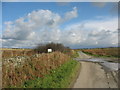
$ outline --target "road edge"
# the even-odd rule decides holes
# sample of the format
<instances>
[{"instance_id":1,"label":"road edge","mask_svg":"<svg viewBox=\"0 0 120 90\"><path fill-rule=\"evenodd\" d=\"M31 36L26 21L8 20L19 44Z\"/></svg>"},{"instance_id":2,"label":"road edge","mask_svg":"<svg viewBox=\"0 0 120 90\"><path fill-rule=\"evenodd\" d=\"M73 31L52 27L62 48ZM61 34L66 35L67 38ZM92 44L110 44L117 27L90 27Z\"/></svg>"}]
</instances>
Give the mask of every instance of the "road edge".
<instances>
[{"instance_id":1,"label":"road edge","mask_svg":"<svg viewBox=\"0 0 120 90\"><path fill-rule=\"evenodd\" d=\"M72 81L69 86L68 88L73 88L74 85L77 79L80 74L81 68L81 64L82 63L78 62L78 70L77 68L75 77L73 77Z\"/></svg>"}]
</instances>

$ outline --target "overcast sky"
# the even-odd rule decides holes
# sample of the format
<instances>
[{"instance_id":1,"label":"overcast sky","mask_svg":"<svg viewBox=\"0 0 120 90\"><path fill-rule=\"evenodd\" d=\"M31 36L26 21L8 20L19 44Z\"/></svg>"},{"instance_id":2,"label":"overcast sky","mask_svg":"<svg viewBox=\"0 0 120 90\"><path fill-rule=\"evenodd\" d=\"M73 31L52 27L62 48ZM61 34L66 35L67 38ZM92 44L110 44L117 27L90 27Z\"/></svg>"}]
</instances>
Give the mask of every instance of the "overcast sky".
<instances>
[{"instance_id":1,"label":"overcast sky","mask_svg":"<svg viewBox=\"0 0 120 90\"><path fill-rule=\"evenodd\" d=\"M47 3L40 2L34 3L36 2L20 2L13 2L9 3L7 2L3 2L2 5L2 27L3 25L2 31L0 34L2 34L2 38L0 40L2 40L2 46L6 48L29 48L37 46L38 44L51 43L49 42L61 43L72 48L85 48L106 47L111 47L117 46L118 42L118 4L114 2L109 3L101 2L88 2L81 2L73 3L75 2L67 3L50 2L52 3L45 2Z\"/></svg>"}]
</instances>

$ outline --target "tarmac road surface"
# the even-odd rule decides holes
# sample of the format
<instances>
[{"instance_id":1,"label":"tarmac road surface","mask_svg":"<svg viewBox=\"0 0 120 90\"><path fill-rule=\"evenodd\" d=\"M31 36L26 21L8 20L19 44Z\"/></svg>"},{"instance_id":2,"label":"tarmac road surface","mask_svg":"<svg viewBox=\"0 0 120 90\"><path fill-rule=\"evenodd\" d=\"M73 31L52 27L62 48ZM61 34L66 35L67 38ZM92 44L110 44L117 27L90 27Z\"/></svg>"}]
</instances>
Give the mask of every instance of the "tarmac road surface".
<instances>
[{"instance_id":1,"label":"tarmac road surface","mask_svg":"<svg viewBox=\"0 0 120 90\"><path fill-rule=\"evenodd\" d=\"M77 77L75 84L74 82L73 88L118 88L118 84L115 79L116 78L113 78L117 76L114 76L112 72L108 71L108 72L104 70L102 66L101 65L97 63L91 62L80 61L81 65L80 73L79 74L78 79ZM79 52L79 57L77 58L82 59L87 59L92 58L94 57L89 56L82 52Z\"/></svg>"}]
</instances>

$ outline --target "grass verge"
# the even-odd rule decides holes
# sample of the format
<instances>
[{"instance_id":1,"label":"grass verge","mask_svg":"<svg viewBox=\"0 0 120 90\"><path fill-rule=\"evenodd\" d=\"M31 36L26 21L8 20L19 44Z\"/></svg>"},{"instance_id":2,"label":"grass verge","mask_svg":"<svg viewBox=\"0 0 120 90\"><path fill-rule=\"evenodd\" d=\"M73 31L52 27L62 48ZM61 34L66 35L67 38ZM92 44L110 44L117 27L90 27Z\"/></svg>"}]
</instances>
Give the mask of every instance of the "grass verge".
<instances>
[{"instance_id":1,"label":"grass verge","mask_svg":"<svg viewBox=\"0 0 120 90\"><path fill-rule=\"evenodd\" d=\"M25 81L22 87L25 88L65 88L69 87L70 84L75 77L76 76L76 72L77 72L80 66L80 63L77 61L73 60L69 60L64 64L59 67L59 68L52 70L51 69L51 74L46 75L44 78L36 78L33 80L31 80Z\"/></svg>"},{"instance_id":2,"label":"grass verge","mask_svg":"<svg viewBox=\"0 0 120 90\"><path fill-rule=\"evenodd\" d=\"M73 51L73 55L71 55L71 58L75 58L79 57L78 51Z\"/></svg>"}]
</instances>

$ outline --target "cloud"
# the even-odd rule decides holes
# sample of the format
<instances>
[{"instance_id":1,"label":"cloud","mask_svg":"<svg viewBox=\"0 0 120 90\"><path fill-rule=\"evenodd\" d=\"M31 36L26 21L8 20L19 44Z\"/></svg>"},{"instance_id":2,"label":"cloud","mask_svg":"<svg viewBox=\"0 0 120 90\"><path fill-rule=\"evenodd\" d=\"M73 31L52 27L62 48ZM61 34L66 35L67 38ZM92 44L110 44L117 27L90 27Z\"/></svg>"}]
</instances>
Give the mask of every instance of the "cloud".
<instances>
[{"instance_id":1,"label":"cloud","mask_svg":"<svg viewBox=\"0 0 120 90\"><path fill-rule=\"evenodd\" d=\"M30 41L34 43L35 45L39 43L42 43L50 41L58 41L59 39L59 35L58 35L60 31L58 27L59 27L60 24L65 22L66 21L74 18L77 17L77 8L75 7L74 6L73 10L66 13L65 12L65 17L62 18L58 13L53 12L49 10L44 10L40 9L42 10L33 11L24 17L18 18L17 20L13 21L8 21L4 23L5 25L5 30L3 30L3 35L2 39L4 40L3 43L7 43L2 45L5 46L3 45L7 46L5 45L11 46L15 46L17 42L17 47L19 42L19 44L22 44L22 42ZM24 46L23 44L22 46ZM38 41L35 41L36 40ZM26 44L25 45L26 47Z\"/></svg>"},{"instance_id":2,"label":"cloud","mask_svg":"<svg viewBox=\"0 0 120 90\"><path fill-rule=\"evenodd\" d=\"M6 26L6 29L4 30L3 39L7 39L10 38L8 39L24 40L31 38L33 36L34 36L35 33L40 32L45 29L47 30L50 29L57 27L61 20L61 17L57 14L50 12L52 11L46 10L41 10L37 11L34 11L30 13L25 17L20 18L13 22L5 22Z\"/></svg>"},{"instance_id":3,"label":"cloud","mask_svg":"<svg viewBox=\"0 0 120 90\"><path fill-rule=\"evenodd\" d=\"M110 8L109 6L109 11L111 14L115 14L118 15L118 8L119 4L118 6L119 2L115 1L117 2L91 2L93 6L99 7L100 8L104 8L107 4L111 3Z\"/></svg>"},{"instance_id":4,"label":"cloud","mask_svg":"<svg viewBox=\"0 0 120 90\"><path fill-rule=\"evenodd\" d=\"M92 3L94 6L102 8L103 7L106 5L106 2L92 2Z\"/></svg>"},{"instance_id":5,"label":"cloud","mask_svg":"<svg viewBox=\"0 0 120 90\"><path fill-rule=\"evenodd\" d=\"M77 8L75 7L74 6L73 11L67 12L65 15L65 16L64 20L66 20L64 21L69 20L73 18L76 18L78 16L77 12Z\"/></svg>"},{"instance_id":6,"label":"cloud","mask_svg":"<svg viewBox=\"0 0 120 90\"><path fill-rule=\"evenodd\" d=\"M112 14L117 14L118 16L119 11L118 13L119 6L119 2L115 2L114 4L113 2L112 9L111 7L110 11Z\"/></svg>"},{"instance_id":7,"label":"cloud","mask_svg":"<svg viewBox=\"0 0 120 90\"><path fill-rule=\"evenodd\" d=\"M55 2L60 6L65 6L69 5L70 2Z\"/></svg>"},{"instance_id":8,"label":"cloud","mask_svg":"<svg viewBox=\"0 0 120 90\"><path fill-rule=\"evenodd\" d=\"M118 40L118 31L117 33L118 27L118 22L117 18L103 18L100 20L89 20L72 24L70 25L66 25L66 27L61 29L60 27L62 23L63 24L67 21L75 18L78 16L77 9L75 6L72 10L65 13L64 12L64 17L62 17L57 13L53 12L49 10L41 10L33 11L24 17L18 18L17 20L13 21L8 21L4 23L5 25L5 30L3 30L3 35L2 39L3 43L3 47L20 47L18 48L25 47L34 47L38 45L39 44L48 43L50 42L61 43L72 48L92 47L113 46L117 46Z\"/></svg>"},{"instance_id":9,"label":"cloud","mask_svg":"<svg viewBox=\"0 0 120 90\"><path fill-rule=\"evenodd\" d=\"M78 23L76 23L72 25L70 25L67 27L66 28L63 35L62 37L67 37L69 38L62 39L67 46L68 44L72 47L76 48L81 47L101 47L116 46L118 45L118 29L117 31L118 25L117 18L112 18L114 19L108 18L110 19L98 20L91 20Z\"/></svg>"}]
</instances>

